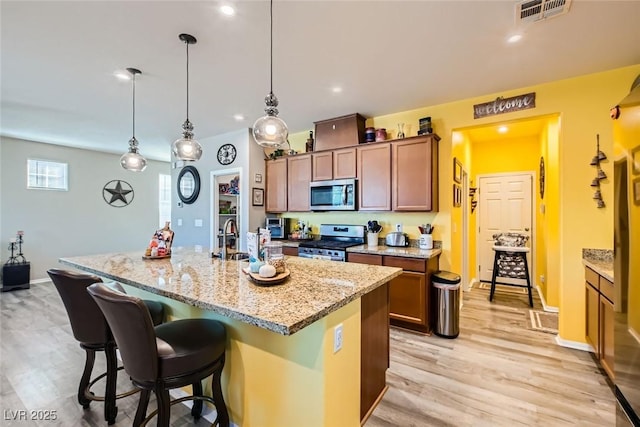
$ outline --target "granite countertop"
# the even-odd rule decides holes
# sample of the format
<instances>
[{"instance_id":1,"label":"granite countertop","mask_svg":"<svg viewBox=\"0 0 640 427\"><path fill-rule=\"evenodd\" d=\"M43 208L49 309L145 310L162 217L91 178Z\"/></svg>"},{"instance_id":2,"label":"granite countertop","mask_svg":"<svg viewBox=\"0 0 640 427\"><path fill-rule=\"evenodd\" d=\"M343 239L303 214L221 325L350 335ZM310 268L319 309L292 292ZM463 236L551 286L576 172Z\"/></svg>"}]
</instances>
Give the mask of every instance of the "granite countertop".
<instances>
[{"instance_id":1,"label":"granite countertop","mask_svg":"<svg viewBox=\"0 0 640 427\"><path fill-rule=\"evenodd\" d=\"M614 281L614 276L613 265L614 259L612 250L598 249L583 249L583 264L593 270L601 276L612 282Z\"/></svg>"},{"instance_id":2,"label":"granite countertop","mask_svg":"<svg viewBox=\"0 0 640 427\"><path fill-rule=\"evenodd\" d=\"M370 247L367 245L360 245L347 248L347 253L352 252L366 254L398 256L414 258L429 259L440 255L442 251L440 248L428 249L421 249L417 247L391 247L384 245L379 245L374 247Z\"/></svg>"},{"instance_id":3,"label":"granite countertop","mask_svg":"<svg viewBox=\"0 0 640 427\"><path fill-rule=\"evenodd\" d=\"M280 285L265 287L254 284L241 269L248 266L248 261L223 261L209 257L208 253L185 248L179 252L175 249L171 259L142 260L143 252L117 253L61 258L61 263L93 274L163 296L283 335L290 335L335 311L401 274L403 270L399 268L291 257L286 257L287 268L291 271L290 277Z\"/></svg>"}]
</instances>

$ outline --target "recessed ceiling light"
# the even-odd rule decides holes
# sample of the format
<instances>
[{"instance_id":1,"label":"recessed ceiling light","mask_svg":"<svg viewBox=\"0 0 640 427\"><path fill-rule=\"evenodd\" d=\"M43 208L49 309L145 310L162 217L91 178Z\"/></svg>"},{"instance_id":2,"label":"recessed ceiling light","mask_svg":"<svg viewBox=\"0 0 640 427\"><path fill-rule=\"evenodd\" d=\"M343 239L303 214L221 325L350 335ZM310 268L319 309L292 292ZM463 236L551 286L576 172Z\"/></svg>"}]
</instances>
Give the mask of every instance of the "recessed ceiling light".
<instances>
[{"instance_id":1,"label":"recessed ceiling light","mask_svg":"<svg viewBox=\"0 0 640 427\"><path fill-rule=\"evenodd\" d=\"M245 119L244 115L240 114L236 114L232 117L237 121L241 121L245 120Z\"/></svg>"},{"instance_id":2,"label":"recessed ceiling light","mask_svg":"<svg viewBox=\"0 0 640 427\"><path fill-rule=\"evenodd\" d=\"M331 89L333 93L337 94L342 92L342 88L336 86Z\"/></svg>"},{"instance_id":3,"label":"recessed ceiling light","mask_svg":"<svg viewBox=\"0 0 640 427\"><path fill-rule=\"evenodd\" d=\"M234 16L235 14L235 10L232 6L228 5L224 5L220 7L220 9L221 13L227 16Z\"/></svg>"},{"instance_id":4,"label":"recessed ceiling light","mask_svg":"<svg viewBox=\"0 0 640 427\"><path fill-rule=\"evenodd\" d=\"M508 44L509 43L515 43L521 40L522 39L522 35L518 34L515 34L511 36L507 39Z\"/></svg>"},{"instance_id":5,"label":"recessed ceiling light","mask_svg":"<svg viewBox=\"0 0 640 427\"><path fill-rule=\"evenodd\" d=\"M120 80L131 80L131 74L126 71L119 70L115 72L114 71L113 75Z\"/></svg>"},{"instance_id":6,"label":"recessed ceiling light","mask_svg":"<svg viewBox=\"0 0 640 427\"><path fill-rule=\"evenodd\" d=\"M508 131L508 127L506 126L501 126L498 128L498 132L501 133L506 133Z\"/></svg>"}]
</instances>

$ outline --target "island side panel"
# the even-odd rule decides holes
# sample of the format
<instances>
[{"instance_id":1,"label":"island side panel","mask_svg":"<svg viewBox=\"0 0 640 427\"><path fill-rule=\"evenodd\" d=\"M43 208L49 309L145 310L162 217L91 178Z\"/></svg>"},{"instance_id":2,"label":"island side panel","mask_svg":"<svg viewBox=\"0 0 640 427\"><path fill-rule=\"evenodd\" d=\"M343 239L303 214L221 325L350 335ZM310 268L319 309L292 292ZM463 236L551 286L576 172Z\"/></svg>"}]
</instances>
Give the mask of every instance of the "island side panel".
<instances>
[{"instance_id":1,"label":"island side panel","mask_svg":"<svg viewBox=\"0 0 640 427\"><path fill-rule=\"evenodd\" d=\"M157 299L167 306L169 319L192 318L211 318L224 322L228 337L226 365L222 377L223 392L230 414L231 421L238 426L247 427L272 425L321 427L331 425L350 427L360 427L360 383L359 379L361 351L361 298L354 301L292 335L286 336L238 321L130 286L125 286L128 293L141 297ZM333 354L334 327L343 324L343 346L341 350ZM211 392L208 384L205 392Z\"/></svg>"}]
</instances>

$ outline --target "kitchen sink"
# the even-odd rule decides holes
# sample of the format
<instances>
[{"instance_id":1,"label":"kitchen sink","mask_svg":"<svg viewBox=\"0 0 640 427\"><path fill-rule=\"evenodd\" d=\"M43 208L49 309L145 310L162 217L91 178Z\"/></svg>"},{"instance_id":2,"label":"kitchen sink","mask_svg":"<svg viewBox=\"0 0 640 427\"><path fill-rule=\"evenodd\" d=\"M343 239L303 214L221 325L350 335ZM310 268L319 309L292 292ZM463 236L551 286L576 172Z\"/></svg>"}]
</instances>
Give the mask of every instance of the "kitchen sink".
<instances>
[{"instance_id":1,"label":"kitchen sink","mask_svg":"<svg viewBox=\"0 0 640 427\"><path fill-rule=\"evenodd\" d=\"M243 260L248 260L249 258L249 254L245 252L232 252L228 251L226 255L226 260L234 260L238 261ZM212 258L221 258L221 252L216 252L218 253L212 253Z\"/></svg>"}]
</instances>

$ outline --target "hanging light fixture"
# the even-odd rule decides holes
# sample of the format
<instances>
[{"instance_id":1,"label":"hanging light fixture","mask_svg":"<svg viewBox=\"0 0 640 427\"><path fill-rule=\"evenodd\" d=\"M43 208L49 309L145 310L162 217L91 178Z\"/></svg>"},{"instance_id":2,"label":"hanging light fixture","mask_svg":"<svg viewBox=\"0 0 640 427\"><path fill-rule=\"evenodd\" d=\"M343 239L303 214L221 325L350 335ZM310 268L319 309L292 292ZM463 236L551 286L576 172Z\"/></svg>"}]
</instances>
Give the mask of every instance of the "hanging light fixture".
<instances>
[{"instance_id":1,"label":"hanging light fixture","mask_svg":"<svg viewBox=\"0 0 640 427\"><path fill-rule=\"evenodd\" d=\"M190 161L194 161L199 160L202 154L202 146L197 140L193 139L193 126L189 119L189 45L197 42L196 38L188 34L180 34L178 38L186 44L187 60L187 77L186 81L187 85L187 100L186 119L182 126L183 130L183 136L174 142L172 146L172 151L174 156L181 160Z\"/></svg>"},{"instance_id":2,"label":"hanging light fixture","mask_svg":"<svg viewBox=\"0 0 640 427\"><path fill-rule=\"evenodd\" d=\"M143 156L139 154L138 146L138 142L135 136L135 80L137 74L141 74L140 70L133 68L125 68L132 76L133 97L132 114L132 137L129 141L129 151L121 156L120 163L123 168L132 171L141 172L146 168L147 162Z\"/></svg>"},{"instance_id":3,"label":"hanging light fixture","mask_svg":"<svg viewBox=\"0 0 640 427\"><path fill-rule=\"evenodd\" d=\"M286 123L278 117L278 111L277 107L279 103L277 98L273 92L273 0L271 0L270 5L270 92L265 98L265 102L266 106L265 111L266 115L258 119L253 126L253 135L257 144L263 147L274 148L279 147L287 142L288 134L288 129Z\"/></svg>"}]
</instances>

